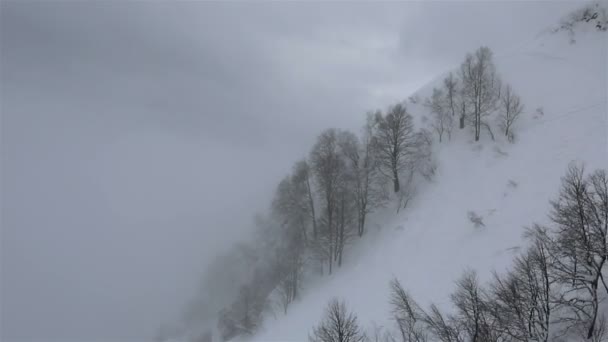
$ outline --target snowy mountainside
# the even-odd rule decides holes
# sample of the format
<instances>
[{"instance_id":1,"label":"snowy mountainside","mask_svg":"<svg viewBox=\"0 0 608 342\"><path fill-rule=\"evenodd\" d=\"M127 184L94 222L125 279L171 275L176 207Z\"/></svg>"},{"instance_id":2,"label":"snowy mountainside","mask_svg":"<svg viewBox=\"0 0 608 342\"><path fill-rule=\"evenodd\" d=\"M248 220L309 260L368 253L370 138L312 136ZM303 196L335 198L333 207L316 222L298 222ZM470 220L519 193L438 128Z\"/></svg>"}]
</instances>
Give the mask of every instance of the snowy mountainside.
<instances>
[{"instance_id":1,"label":"snowy mountainside","mask_svg":"<svg viewBox=\"0 0 608 342\"><path fill-rule=\"evenodd\" d=\"M373 243L357 246L357 254L334 275L305 288L300 299L290 307L287 314L266 317L263 329L252 339L256 341L306 341L312 327L319 321L328 300L335 297L345 300L349 308L356 312L362 325L366 328L391 325L388 292L389 281L396 276L424 308L432 302L447 309L454 281L465 269L470 268L478 272L482 280L487 279L492 270L503 271L523 244L522 235L525 226L545 222L549 208L549 201L557 195L560 179L571 161L582 162L588 170L608 167L608 106L606 101L608 72L608 34L591 30L577 30L574 39L564 32L546 32L507 54L495 56L495 63L502 79L513 86L525 105L524 113L516 128L516 143L510 144L496 131L497 141L493 143L486 134L479 142L474 142L469 130L455 129L451 141L442 143L437 149L438 168L434 180L418 192L407 209L391 217ZM408 104L408 111L416 117L418 126L428 111L420 102ZM426 86L414 95L421 100L428 97L434 87L440 87L441 77L438 82ZM475 228L468 216L470 212L482 218L484 227Z\"/></svg>"}]
</instances>

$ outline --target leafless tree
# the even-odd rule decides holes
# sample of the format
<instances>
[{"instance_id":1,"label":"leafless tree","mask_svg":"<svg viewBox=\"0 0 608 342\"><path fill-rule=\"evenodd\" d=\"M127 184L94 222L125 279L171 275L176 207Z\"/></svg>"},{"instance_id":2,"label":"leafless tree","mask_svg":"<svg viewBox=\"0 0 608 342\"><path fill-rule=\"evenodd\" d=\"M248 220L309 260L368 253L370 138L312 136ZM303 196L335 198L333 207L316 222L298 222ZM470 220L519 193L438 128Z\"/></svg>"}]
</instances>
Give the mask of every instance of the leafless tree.
<instances>
[{"instance_id":1,"label":"leafless tree","mask_svg":"<svg viewBox=\"0 0 608 342\"><path fill-rule=\"evenodd\" d=\"M341 267L343 258L344 247L357 235L356 225L357 207L356 196L353 190L355 181L353 176L352 169L347 169L344 174L340 179L337 195L335 226L335 241L333 245L335 246L334 253L334 259L337 263L338 267Z\"/></svg>"},{"instance_id":2,"label":"leafless tree","mask_svg":"<svg viewBox=\"0 0 608 342\"><path fill-rule=\"evenodd\" d=\"M457 102L457 110L459 114L459 127L460 129L464 129L467 116L467 100L465 91L462 87L458 90L457 95L458 93Z\"/></svg>"},{"instance_id":3,"label":"leafless tree","mask_svg":"<svg viewBox=\"0 0 608 342\"><path fill-rule=\"evenodd\" d=\"M454 317L444 315L437 306L433 304L430 308L430 312L425 315L424 319L427 325L429 332L438 340L442 342L464 342L465 340L462 328Z\"/></svg>"},{"instance_id":4,"label":"leafless tree","mask_svg":"<svg viewBox=\"0 0 608 342\"><path fill-rule=\"evenodd\" d=\"M371 211L382 204L383 194L382 185L378 176L378 160L374 143L374 133L376 122L372 113L368 113L361 140L354 134L350 132L343 132L340 136L340 146L342 153L346 159L347 164L351 174L356 205L357 213L357 232L359 236L363 236L367 216Z\"/></svg>"},{"instance_id":5,"label":"leafless tree","mask_svg":"<svg viewBox=\"0 0 608 342\"><path fill-rule=\"evenodd\" d=\"M406 165L401 172L400 189L397 193L398 205L397 211L408 206L409 201L414 197L416 191L416 185L415 176L419 174L428 181L432 180L436 172L437 165L432 152L433 136L431 132L423 128L416 132L413 136L408 156L408 160Z\"/></svg>"},{"instance_id":6,"label":"leafless tree","mask_svg":"<svg viewBox=\"0 0 608 342\"><path fill-rule=\"evenodd\" d=\"M403 288L399 282L395 279L390 284L391 290L390 301L392 308L392 315L397 323L402 341L412 342L429 341L454 342L465 342L467 339L467 334L468 318L463 319L462 316L444 315L436 305L432 304L428 313L422 309L408 293ZM467 296L457 292L455 295L463 298ZM471 307L467 304L467 308Z\"/></svg>"},{"instance_id":7,"label":"leafless tree","mask_svg":"<svg viewBox=\"0 0 608 342\"><path fill-rule=\"evenodd\" d=\"M437 166L434 158L432 152L433 141L431 132L423 128L416 132L414 136L414 146L411 163L412 167L412 173L417 172L425 178L425 179L430 180L434 177Z\"/></svg>"},{"instance_id":8,"label":"leafless tree","mask_svg":"<svg viewBox=\"0 0 608 342\"><path fill-rule=\"evenodd\" d=\"M245 285L241 289L237 298L231 307L222 311L219 316L218 327L221 333L223 340L226 341L236 336L243 335L252 335L261 323L262 315L267 305L266 297L253 286Z\"/></svg>"},{"instance_id":9,"label":"leafless tree","mask_svg":"<svg viewBox=\"0 0 608 342\"><path fill-rule=\"evenodd\" d=\"M425 105L430 109L433 116L431 123L431 126L437 134L439 138L440 143L445 133L451 140L451 133L453 125L453 118L449 104L443 90L435 88L434 89L431 97L425 100Z\"/></svg>"},{"instance_id":10,"label":"leafless tree","mask_svg":"<svg viewBox=\"0 0 608 342\"><path fill-rule=\"evenodd\" d=\"M335 249L334 241L335 237L334 217L337 201L337 195L340 178L342 175L344 166L343 161L339 153L339 149L337 139L337 131L334 129L328 129L321 134L313 147L311 154L311 160L316 182L319 192L323 198L325 210L324 214L325 218L325 222L324 226L327 240L327 246L329 273L331 274L333 266L333 257Z\"/></svg>"},{"instance_id":11,"label":"leafless tree","mask_svg":"<svg viewBox=\"0 0 608 342\"><path fill-rule=\"evenodd\" d=\"M357 321L357 316L353 313L347 310L345 303L336 299L332 299L328 305L323 319L318 326L313 329L313 334L309 338L311 342L361 342L365 341L365 335L361 330Z\"/></svg>"},{"instance_id":12,"label":"leafless tree","mask_svg":"<svg viewBox=\"0 0 608 342\"><path fill-rule=\"evenodd\" d=\"M513 127L523 111L524 107L519 96L515 94L510 85L507 85L502 92L500 100L500 112L498 117L499 121L499 126L504 132L509 141L514 141Z\"/></svg>"},{"instance_id":13,"label":"leafless tree","mask_svg":"<svg viewBox=\"0 0 608 342\"><path fill-rule=\"evenodd\" d=\"M414 129L412 116L407 112L404 104L399 103L389 108L388 113L384 116L379 113L376 116L377 126L375 139L377 144L378 152L379 169L383 175L392 180L394 192L397 193L400 189L400 173L407 168L414 145Z\"/></svg>"},{"instance_id":14,"label":"leafless tree","mask_svg":"<svg viewBox=\"0 0 608 342\"><path fill-rule=\"evenodd\" d=\"M296 163L294 167L293 174L292 178L297 187L302 189L307 199L307 211L310 217L310 221L312 222L312 228L313 240L317 239L317 222L315 210L315 204L311 178L312 178L310 166L306 160L301 160Z\"/></svg>"},{"instance_id":15,"label":"leafless tree","mask_svg":"<svg viewBox=\"0 0 608 342\"><path fill-rule=\"evenodd\" d=\"M320 192L325 200L325 210L322 217L323 237L316 244L318 251L329 260L329 273L332 273L334 262L341 267L345 245L357 234L357 225L362 223L361 210L369 210L367 206L360 208L361 199L364 195L361 191L369 191L364 186L366 170L361 169L360 161L359 140L352 132L333 130L327 130L320 137L312 152L311 157Z\"/></svg>"},{"instance_id":16,"label":"leafless tree","mask_svg":"<svg viewBox=\"0 0 608 342\"><path fill-rule=\"evenodd\" d=\"M390 301L392 308L392 313L401 334L402 342L426 342L428 339L427 328L424 321L425 313L419 306L403 288L397 279L393 279L390 283L391 293Z\"/></svg>"},{"instance_id":17,"label":"leafless tree","mask_svg":"<svg viewBox=\"0 0 608 342\"><path fill-rule=\"evenodd\" d=\"M458 99L458 80L454 77L452 73L451 73L444 79L443 83L445 91L445 96L449 112L452 116L454 118L457 112L458 108L457 97Z\"/></svg>"},{"instance_id":18,"label":"leafless tree","mask_svg":"<svg viewBox=\"0 0 608 342\"><path fill-rule=\"evenodd\" d=\"M487 47L481 47L473 54L467 54L464 62L461 66L461 74L463 95L466 105L467 115L474 128L474 133L475 141L479 140L482 127L486 128L493 140L494 138L492 131L487 119L490 114L496 110L498 101L500 95L501 83L497 74L495 66L492 59L492 51Z\"/></svg>"},{"instance_id":19,"label":"leafless tree","mask_svg":"<svg viewBox=\"0 0 608 342\"><path fill-rule=\"evenodd\" d=\"M327 211L323 210L318 220L318 234L317 239L313 241L310 247L315 256L321 263L320 274L324 274L324 265L327 264L328 272L330 275L333 270L333 266L335 257L335 247L336 235L333 229L329 228Z\"/></svg>"},{"instance_id":20,"label":"leafless tree","mask_svg":"<svg viewBox=\"0 0 608 342\"><path fill-rule=\"evenodd\" d=\"M311 218L309 202L309 192L306 171L301 164L297 164L293 174L283 179L279 184L272 205L272 210L280 225L281 230L266 233L263 239L275 239L275 243L268 248L277 251L274 264L280 280L279 285L280 298L285 313L288 306L297 296L300 285L300 280L304 262L304 256L307 245L307 232Z\"/></svg>"},{"instance_id":21,"label":"leafless tree","mask_svg":"<svg viewBox=\"0 0 608 342\"><path fill-rule=\"evenodd\" d=\"M277 249L276 267L279 279L278 287L280 299L285 314L289 305L297 298L301 285L301 279L305 262L305 241L302 236L302 232L297 229L284 231L282 239L283 245Z\"/></svg>"},{"instance_id":22,"label":"leafless tree","mask_svg":"<svg viewBox=\"0 0 608 342\"><path fill-rule=\"evenodd\" d=\"M307 235L307 231L310 220L310 208L308 204L308 195L305 183L296 181L295 177L290 175L282 180L278 186L272 204L273 213L277 218L283 227L291 230L296 229L300 231L300 235L306 242Z\"/></svg>"},{"instance_id":23,"label":"leafless tree","mask_svg":"<svg viewBox=\"0 0 608 342\"><path fill-rule=\"evenodd\" d=\"M551 259L544 241L538 237L533 229L529 234L533 243L524 254L516 258L514 268L503 277L495 273L491 288L492 298L490 302L492 307L490 311L498 322L500 331L514 341L526 342L531 340L545 342L549 341L549 335L555 307L554 299L556 294L555 282L551 274Z\"/></svg>"},{"instance_id":24,"label":"leafless tree","mask_svg":"<svg viewBox=\"0 0 608 342\"><path fill-rule=\"evenodd\" d=\"M489 342L498 340L498 332L495 328L495 323L492 319L489 313L489 308L485 299L486 295L484 290L480 285L476 273L468 269L456 283L457 287L456 291L451 296L452 300L456 308L457 314L456 319L463 328L471 342Z\"/></svg>"},{"instance_id":25,"label":"leafless tree","mask_svg":"<svg viewBox=\"0 0 608 342\"><path fill-rule=\"evenodd\" d=\"M603 273L608 255L608 178L605 170L598 170L586 178L583 167L571 165L565 177L562 178L562 187L558 199L552 202L552 212L550 216L552 223L551 231L555 236L545 235L545 239L551 247L549 251L552 255L554 274L557 280L566 289L560 294L559 302L570 310L570 315L563 316L560 320L569 327L583 323L587 331L587 338L591 338L594 334L599 313L600 293L598 289L602 285L607 292L608 288Z\"/></svg>"}]
</instances>

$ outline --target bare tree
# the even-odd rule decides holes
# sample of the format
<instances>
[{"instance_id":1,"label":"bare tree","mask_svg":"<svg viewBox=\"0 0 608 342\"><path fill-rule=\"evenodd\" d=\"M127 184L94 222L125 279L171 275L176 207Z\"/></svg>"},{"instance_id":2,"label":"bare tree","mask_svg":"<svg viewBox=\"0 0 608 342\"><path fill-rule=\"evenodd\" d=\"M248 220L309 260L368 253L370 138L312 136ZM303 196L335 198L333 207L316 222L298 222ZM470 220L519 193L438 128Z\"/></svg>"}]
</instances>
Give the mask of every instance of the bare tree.
<instances>
[{"instance_id":1,"label":"bare tree","mask_svg":"<svg viewBox=\"0 0 608 342\"><path fill-rule=\"evenodd\" d=\"M433 141L431 132L423 128L418 131L414 136L414 147L412 157L412 163L413 171L417 172L422 175L425 179L430 180L434 177L437 166L434 158L432 152Z\"/></svg>"},{"instance_id":2,"label":"bare tree","mask_svg":"<svg viewBox=\"0 0 608 342\"><path fill-rule=\"evenodd\" d=\"M425 342L428 340L427 333L427 328L424 321L425 313L419 306L403 288L397 279L393 279L390 283L391 293L390 301L392 308L392 313L401 334L402 342Z\"/></svg>"},{"instance_id":3,"label":"bare tree","mask_svg":"<svg viewBox=\"0 0 608 342\"><path fill-rule=\"evenodd\" d=\"M298 229L288 229L282 233L282 245L277 249L276 268L279 279L278 287L280 298L284 313L286 313L288 307L298 296L299 291L301 287L301 278L305 262L305 250L306 246L302 231Z\"/></svg>"},{"instance_id":4,"label":"bare tree","mask_svg":"<svg viewBox=\"0 0 608 342\"><path fill-rule=\"evenodd\" d=\"M458 109L457 97L458 97L458 81L451 72L443 81L447 106L452 117L455 117Z\"/></svg>"},{"instance_id":5,"label":"bare tree","mask_svg":"<svg viewBox=\"0 0 608 342\"><path fill-rule=\"evenodd\" d=\"M530 340L548 342L553 312L555 308L554 300L556 293L555 284L552 274L550 256L544 241L538 235L535 230L531 230L529 236L533 238L532 244L524 254L516 258L514 268L504 276L494 275L494 280L491 286L492 298L490 302L492 307L490 311L498 322L500 331L514 341L526 342Z\"/></svg>"},{"instance_id":6,"label":"bare tree","mask_svg":"<svg viewBox=\"0 0 608 342\"><path fill-rule=\"evenodd\" d=\"M425 104L431 111L433 118L430 125L437 134L439 138L439 142L442 142L443 135L446 133L451 140L451 133L453 125L453 116L447 100L451 98L446 98L443 90L434 88L431 98L425 100Z\"/></svg>"},{"instance_id":7,"label":"bare tree","mask_svg":"<svg viewBox=\"0 0 608 342\"><path fill-rule=\"evenodd\" d=\"M464 104L466 104L467 115L474 128L475 141L479 140L482 127L486 128L493 140L494 138L492 131L487 119L490 114L496 110L498 100L500 97L500 82L492 58L492 51L487 47L481 47L473 54L467 54L464 62L461 66L461 75Z\"/></svg>"},{"instance_id":8,"label":"bare tree","mask_svg":"<svg viewBox=\"0 0 608 342\"><path fill-rule=\"evenodd\" d=\"M310 247L315 256L321 263L320 274L323 275L324 271L324 265L327 264L328 272L330 275L333 270L333 265L335 257L335 248L336 234L329 226L327 210L323 210L318 220L318 234L317 239L313 241Z\"/></svg>"},{"instance_id":9,"label":"bare tree","mask_svg":"<svg viewBox=\"0 0 608 342\"><path fill-rule=\"evenodd\" d=\"M486 294L479 284L477 276L475 272L470 270L465 272L461 278L456 283L457 287L456 292L451 295L452 300L456 308L457 312L456 319L462 326L468 337L471 342L484 342L497 341L497 332L494 328L494 325L488 311L488 306L485 300Z\"/></svg>"},{"instance_id":10,"label":"bare tree","mask_svg":"<svg viewBox=\"0 0 608 342\"><path fill-rule=\"evenodd\" d=\"M430 313L426 314L424 318L428 328L428 331L438 340L442 342L464 342L465 340L461 326L454 317L447 317L441 312L437 306L433 304L430 308Z\"/></svg>"},{"instance_id":11,"label":"bare tree","mask_svg":"<svg viewBox=\"0 0 608 342\"><path fill-rule=\"evenodd\" d=\"M224 341L229 340L236 336L243 335L252 335L261 324L262 314L267 305L266 297L254 286L245 285L241 289L238 296L230 308L221 311L219 316L218 327Z\"/></svg>"},{"instance_id":12,"label":"bare tree","mask_svg":"<svg viewBox=\"0 0 608 342\"><path fill-rule=\"evenodd\" d=\"M293 174L293 180L295 184L302 188L305 193L307 200L308 211L312 225L313 240L316 240L317 236L317 222L315 210L315 205L313 191L311 184L311 172L309 164L306 160L301 160L295 164Z\"/></svg>"},{"instance_id":13,"label":"bare tree","mask_svg":"<svg viewBox=\"0 0 608 342\"><path fill-rule=\"evenodd\" d=\"M412 116L407 112L404 104L399 103L389 108L388 113L384 116L379 113L376 115L377 127L375 140L377 144L380 167L379 169L384 175L392 180L394 192L397 193L400 189L400 174L406 167L412 152L413 146L414 129Z\"/></svg>"},{"instance_id":14,"label":"bare tree","mask_svg":"<svg viewBox=\"0 0 608 342\"><path fill-rule=\"evenodd\" d=\"M357 232L359 236L362 236L365 230L365 226L367 215L382 202L382 189L378 175L378 162L373 137L376 124L373 114L368 113L361 140L354 134L350 132L343 132L340 136L340 146L342 153L345 157L351 174L356 205L357 213Z\"/></svg>"},{"instance_id":15,"label":"bare tree","mask_svg":"<svg viewBox=\"0 0 608 342\"><path fill-rule=\"evenodd\" d=\"M338 145L338 131L334 129L326 129L318 138L311 152L311 158L312 168L319 192L323 198L325 213L324 211L325 221L324 227L328 236L326 237L327 247L329 273L331 274L333 267L333 256L335 255L337 247L335 243L337 235L336 222L336 213L339 200L338 194L345 172L345 164Z\"/></svg>"},{"instance_id":16,"label":"bare tree","mask_svg":"<svg viewBox=\"0 0 608 342\"><path fill-rule=\"evenodd\" d=\"M361 342L365 341L365 335L361 330L357 321L357 316L353 313L348 311L344 302L332 299L328 305L323 320L318 326L313 329L313 335L309 337L311 342Z\"/></svg>"},{"instance_id":17,"label":"bare tree","mask_svg":"<svg viewBox=\"0 0 608 342\"><path fill-rule=\"evenodd\" d=\"M306 241L307 235L307 231L310 219L307 190L302 182L296 182L294 177L290 175L282 180L278 186L272 204L273 213L285 229L298 229L302 238Z\"/></svg>"},{"instance_id":18,"label":"bare tree","mask_svg":"<svg viewBox=\"0 0 608 342\"><path fill-rule=\"evenodd\" d=\"M391 290L390 301L392 308L392 314L397 324L402 341L407 342L420 342L437 340L443 342L463 342L466 340L462 322L458 317L452 316L445 316L436 305L431 305L430 309L430 313L425 312L403 288L397 279L393 279L390 284Z\"/></svg>"},{"instance_id":19,"label":"bare tree","mask_svg":"<svg viewBox=\"0 0 608 342\"><path fill-rule=\"evenodd\" d=\"M457 108L459 115L459 128L464 130L467 114L467 100L465 90L461 87L458 92L457 103L458 107Z\"/></svg>"},{"instance_id":20,"label":"bare tree","mask_svg":"<svg viewBox=\"0 0 608 342\"><path fill-rule=\"evenodd\" d=\"M356 195L354 189L355 179L352 168L345 168L344 173L340 179L337 194L335 225L335 240L334 259L337 263L338 267L342 266L343 254L345 246L357 235L356 225L357 207Z\"/></svg>"},{"instance_id":21,"label":"bare tree","mask_svg":"<svg viewBox=\"0 0 608 342\"><path fill-rule=\"evenodd\" d=\"M274 264L280 280L278 285L284 312L286 312L289 304L297 297L304 260L304 255L307 244L307 232L311 219L307 185L307 179L300 165L300 169L294 167L294 174L283 179L278 185L272 205L272 210L281 228L280 230L266 233L263 239L276 239L274 245L268 247L276 250L276 256Z\"/></svg>"},{"instance_id":22,"label":"bare tree","mask_svg":"<svg viewBox=\"0 0 608 342\"><path fill-rule=\"evenodd\" d=\"M309 214L312 225L312 241L307 240L309 249L317 250L320 245L318 238L320 228L318 222L316 203L317 198L313 188L313 171L309 163L305 160L297 161L294 167L292 179L295 184L298 184L298 188L301 188L305 194L307 205L307 213ZM315 258L315 268L319 271L322 276L323 273L323 266L324 258ZM318 253L317 256L321 256Z\"/></svg>"},{"instance_id":23,"label":"bare tree","mask_svg":"<svg viewBox=\"0 0 608 342\"><path fill-rule=\"evenodd\" d=\"M600 299L598 289L601 285L608 291L608 287L604 278L603 272L608 254L608 178L605 170L597 170L591 175L585 178L583 168L571 164L566 175L562 180L562 188L558 199L551 202L553 209L550 216L553 226L554 237L545 236L547 243L551 246L549 250L552 255L554 273L558 282L569 289L560 294L559 302L570 310L570 315L561 317L561 321L571 327L583 322L587 331L587 338L594 336L598 314Z\"/></svg>"},{"instance_id":24,"label":"bare tree","mask_svg":"<svg viewBox=\"0 0 608 342\"><path fill-rule=\"evenodd\" d=\"M523 111L524 107L521 101L519 96L515 94L510 85L507 85L502 93L500 100L500 113L498 118L500 127L504 132L509 141L514 141L514 136L512 131L514 123L517 121Z\"/></svg>"}]
</instances>

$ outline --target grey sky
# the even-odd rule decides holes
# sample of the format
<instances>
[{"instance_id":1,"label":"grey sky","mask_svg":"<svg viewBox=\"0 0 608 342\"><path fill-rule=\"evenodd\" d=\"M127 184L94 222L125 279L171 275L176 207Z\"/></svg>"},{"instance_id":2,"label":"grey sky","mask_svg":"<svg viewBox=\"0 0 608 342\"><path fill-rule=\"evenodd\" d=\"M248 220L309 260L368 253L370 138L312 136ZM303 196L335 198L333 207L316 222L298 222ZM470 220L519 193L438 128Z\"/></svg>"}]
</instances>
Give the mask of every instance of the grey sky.
<instances>
[{"instance_id":1,"label":"grey sky","mask_svg":"<svg viewBox=\"0 0 608 342\"><path fill-rule=\"evenodd\" d=\"M77 340L149 338L161 323L175 318L187 298L194 292L206 261L248 230L254 212L265 209L275 185L296 160L306 155L318 131L333 126L356 130L362 124L364 112L402 99L447 69L459 63L465 53L485 43L500 53L531 38L574 4L554 2L437 2L433 3L407 2L222 3L212 2L58 2L2 1L0 7L2 201L1 226L1 340L56 339Z\"/></svg>"}]
</instances>

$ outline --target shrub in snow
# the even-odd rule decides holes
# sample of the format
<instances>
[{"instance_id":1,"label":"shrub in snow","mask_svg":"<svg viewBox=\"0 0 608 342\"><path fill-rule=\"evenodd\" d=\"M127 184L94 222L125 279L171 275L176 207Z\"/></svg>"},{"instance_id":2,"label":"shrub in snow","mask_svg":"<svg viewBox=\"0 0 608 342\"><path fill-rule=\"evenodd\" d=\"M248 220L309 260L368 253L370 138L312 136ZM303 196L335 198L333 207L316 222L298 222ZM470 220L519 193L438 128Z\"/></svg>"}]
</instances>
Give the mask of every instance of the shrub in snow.
<instances>
[{"instance_id":1,"label":"shrub in snow","mask_svg":"<svg viewBox=\"0 0 608 342\"><path fill-rule=\"evenodd\" d=\"M533 116L534 119L538 119L543 117L544 115L544 111L543 107L538 107L537 109L536 107L535 114Z\"/></svg>"},{"instance_id":2,"label":"shrub in snow","mask_svg":"<svg viewBox=\"0 0 608 342\"><path fill-rule=\"evenodd\" d=\"M420 99L421 98L417 95L413 95L409 97L408 100L410 103L415 104L419 103Z\"/></svg>"},{"instance_id":3,"label":"shrub in snow","mask_svg":"<svg viewBox=\"0 0 608 342\"><path fill-rule=\"evenodd\" d=\"M475 228L478 228L485 227L485 225L483 222L483 217L477 214L473 211L469 211L467 214L468 219L474 224Z\"/></svg>"}]
</instances>

